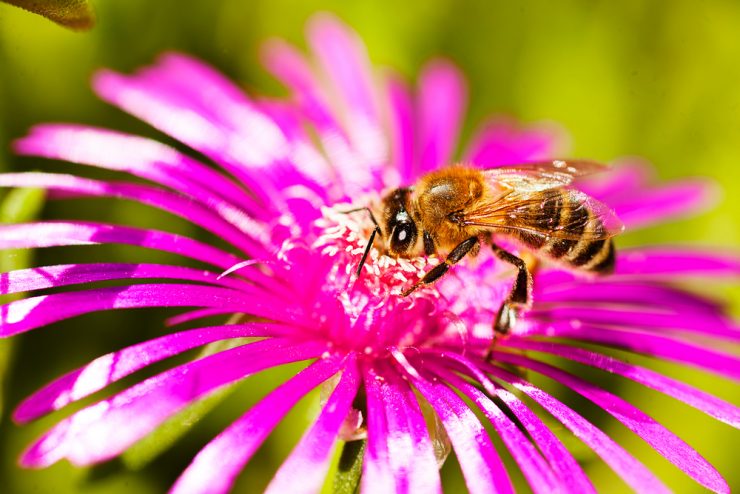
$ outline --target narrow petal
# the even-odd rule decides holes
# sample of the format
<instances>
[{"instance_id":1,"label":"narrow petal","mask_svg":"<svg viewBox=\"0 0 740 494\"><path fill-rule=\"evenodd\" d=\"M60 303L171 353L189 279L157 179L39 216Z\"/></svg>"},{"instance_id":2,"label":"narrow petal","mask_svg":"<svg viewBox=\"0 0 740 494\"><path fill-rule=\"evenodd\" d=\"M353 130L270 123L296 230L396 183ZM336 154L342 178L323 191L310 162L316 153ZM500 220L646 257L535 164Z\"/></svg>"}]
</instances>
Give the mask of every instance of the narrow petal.
<instances>
[{"instance_id":1,"label":"narrow petal","mask_svg":"<svg viewBox=\"0 0 740 494\"><path fill-rule=\"evenodd\" d=\"M224 288L197 285L173 284L151 284L102 288L38 296L10 302L0 306L0 337L8 337L56 322L84 314L103 310L160 307L207 307L230 308L233 313L248 312L252 314L279 320L291 309L285 307L283 315L275 312L275 303L256 300L254 296L243 292ZM284 306L284 302L278 302L279 306Z\"/></svg>"},{"instance_id":2,"label":"narrow petal","mask_svg":"<svg viewBox=\"0 0 740 494\"><path fill-rule=\"evenodd\" d=\"M640 353L662 358L682 364L690 365L740 382L740 360L738 356L716 350L696 343L684 341L676 337L652 333L648 331L617 329L603 327L565 323L556 323L528 332L531 336L537 334L551 337L568 338L621 348Z\"/></svg>"},{"instance_id":3,"label":"narrow petal","mask_svg":"<svg viewBox=\"0 0 740 494\"><path fill-rule=\"evenodd\" d=\"M419 96L417 124L419 125L419 162L418 174L422 174L449 164L456 146L467 98L464 79L458 69L449 62L438 60L428 64L422 72L419 84Z\"/></svg>"},{"instance_id":4,"label":"narrow petal","mask_svg":"<svg viewBox=\"0 0 740 494\"><path fill-rule=\"evenodd\" d=\"M268 67L282 82L292 89L302 111L314 126L322 147L331 163L341 163L334 170L340 181L333 194L338 199L347 199L380 187L379 170L385 163L385 137L378 125L375 117L370 117L358 107L332 108L329 103L337 103L342 107L342 102L331 101L330 95L342 94L331 88L322 87L323 79L316 74L305 58L297 49L281 40L272 40L264 46L263 57ZM329 30L347 30L341 23L328 15L316 17L317 37L323 39L322 23L330 25ZM354 62L341 61L345 66ZM330 52L338 47L329 47ZM346 33L338 36L352 36Z\"/></svg>"},{"instance_id":5,"label":"narrow petal","mask_svg":"<svg viewBox=\"0 0 740 494\"><path fill-rule=\"evenodd\" d=\"M222 278L216 273L177 266L150 264L74 264L39 267L12 271L0 274L0 294L18 293L43 289L113 280L158 279L184 280L211 284L229 288L249 290L253 288L247 283L237 278Z\"/></svg>"},{"instance_id":6,"label":"narrow petal","mask_svg":"<svg viewBox=\"0 0 740 494\"><path fill-rule=\"evenodd\" d=\"M442 369L442 374L447 377L450 373L450 367L456 371L463 373L482 386L485 391L491 396L495 396L503 400L525 428L539 449L548 461L563 484L569 486L571 490L582 493L595 493L592 483L576 460L563 444L543 422L540 418L525 405L518 398L490 380L478 364L462 355L452 352L442 352L430 349L425 349L420 352L424 355L423 366L433 365L435 369ZM435 362L429 362L430 356Z\"/></svg>"},{"instance_id":7,"label":"narrow petal","mask_svg":"<svg viewBox=\"0 0 740 494\"><path fill-rule=\"evenodd\" d=\"M368 494L396 492L396 486L390 458L391 454L388 448L389 427L379 387L373 382L381 379L372 368L364 371L364 379L367 398L367 416L366 421L368 432L366 448L362 466L361 491Z\"/></svg>"},{"instance_id":8,"label":"narrow petal","mask_svg":"<svg viewBox=\"0 0 740 494\"><path fill-rule=\"evenodd\" d=\"M169 252L200 261L226 270L244 260L211 246L183 236L155 230L142 229L102 223L50 221L20 224L0 225L0 249L31 248L92 245L112 243L132 245Z\"/></svg>"},{"instance_id":9,"label":"narrow petal","mask_svg":"<svg viewBox=\"0 0 740 494\"><path fill-rule=\"evenodd\" d=\"M477 388L456 376L454 373L435 367L435 371L440 377L458 389L477 405L485 414L521 469L530 486L535 493L549 493L561 490L565 487L556 477L553 471L533 445L517 427L494 402Z\"/></svg>"},{"instance_id":10,"label":"narrow petal","mask_svg":"<svg viewBox=\"0 0 740 494\"><path fill-rule=\"evenodd\" d=\"M513 385L519 390L527 395L548 411L576 436L592 449L597 454L631 487L638 492L667 494L671 492L653 473L615 442L607 435L564 404L530 383L500 368L487 364L482 364L486 371L499 378Z\"/></svg>"},{"instance_id":11,"label":"narrow petal","mask_svg":"<svg viewBox=\"0 0 740 494\"><path fill-rule=\"evenodd\" d=\"M514 122L504 119L489 122L474 138L465 156L465 160L482 168L486 168L528 162L555 157L557 140L561 140L554 128L535 128L519 129Z\"/></svg>"},{"instance_id":12,"label":"narrow petal","mask_svg":"<svg viewBox=\"0 0 740 494\"><path fill-rule=\"evenodd\" d=\"M171 52L160 56L156 65L141 73L154 78L166 78L168 86L178 91L189 101L206 111L217 116L220 122L230 125L237 129L246 123L246 112L258 106L250 100L240 87L215 69L202 61L181 53ZM255 143L256 146L265 145L264 141Z\"/></svg>"},{"instance_id":13,"label":"narrow petal","mask_svg":"<svg viewBox=\"0 0 740 494\"><path fill-rule=\"evenodd\" d=\"M15 152L22 155L39 156L128 173L154 182L195 198L205 205L212 205L215 198L220 198L258 218L265 218L264 208L254 201L244 189L228 178L197 161L161 143L145 138L93 127L65 124L44 124L33 127L29 135L16 141L14 145Z\"/></svg>"},{"instance_id":14,"label":"narrow petal","mask_svg":"<svg viewBox=\"0 0 740 494\"><path fill-rule=\"evenodd\" d=\"M274 325L250 323L251 324L218 326L194 329L157 338L101 356L88 364L54 380L24 400L14 411L13 420L19 423L24 423L56 410L90 395L127 376L149 365L197 347L213 342L232 338L277 336L284 335L284 330Z\"/></svg>"},{"instance_id":15,"label":"narrow petal","mask_svg":"<svg viewBox=\"0 0 740 494\"><path fill-rule=\"evenodd\" d=\"M409 493L424 492L441 492L441 481L432 443L419 405L409 384L394 370L386 366L378 365L376 369L367 371L366 386L368 402L368 410L373 409L372 418L383 412L384 419L372 421L368 419L368 451L383 451L385 455L367 454L362 487L363 492L383 492L381 486L391 485L393 492ZM377 482L379 473L385 475Z\"/></svg>"},{"instance_id":16,"label":"narrow petal","mask_svg":"<svg viewBox=\"0 0 740 494\"><path fill-rule=\"evenodd\" d=\"M663 277L672 278L678 276L730 277L735 278L740 277L740 259L736 254L724 253L713 251L686 248L666 247L650 247L623 251L618 257L615 274L623 276L648 277Z\"/></svg>"},{"instance_id":17,"label":"narrow petal","mask_svg":"<svg viewBox=\"0 0 740 494\"><path fill-rule=\"evenodd\" d=\"M360 384L360 375L354 357L348 362L336 387L327 401L323 406L319 417L305 434L286 460L281 466L267 488L266 494L281 494L289 492L293 494L311 494L320 491L326 479L326 475L330 465L332 448L336 440L341 427L349 412Z\"/></svg>"},{"instance_id":18,"label":"narrow petal","mask_svg":"<svg viewBox=\"0 0 740 494\"><path fill-rule=\"evenodd\" d=\"M180 366L146 380L112 397L85 408L59 423L29 448L22 456L21 463L29 467L46 467L64 458L76 465L87 465L106 460L119 454L154 429L165 420L189 404L225 385L265 369L290 362L312 358L324 351L324 346L312 343L298 344L276 339L268 339L221 352Z\"/></svg>"},{"instance_id":19,"label":"narrow petal","mask_svg":"<svg viewBox=\"0 0 740 494\"><path fill-rule=\"evenodd\" d=\"M611 204L615 199L635 194L636 190L644 189L654 175L654 170L651 165L642 161L631 158L626 161L618 162L605 173L579 181L579 189L607 204Z\"/></svg>"},{"instance_id":20,"label":"narrow petal","mask_svg":"<svg viewBox=\"0 0 740 494\"><path fill-rule=\"evenodd\" d=\"M247 219L243 212L231 209L231 214L225 214L229 206L213 198L208 208L183 195L173 193L153 187L121 182L107 182L82 178L73 175L40 173L18 173L16 174L0 174L0 187L30 187L43 188L53 192L59 192L85 196L102 197L112 197L133 200L162 210L183 218L224 239L251 256L260 258L267 257L269 251L263 246L270 245L271 239L266 226Z\"/></svg>"},{"instance_id":21,"label":"narrow petal","mask_svg":"<svg viewBox=\"0 0 740 494\"><path fill-rule=\"evenodd\" d=\"M740 428L740 408L696 388L675 380L643 367L623 362L614 358L579 348L555 343L534 341L517 338L511 338L507 340L506 346L521 349L548 353L613 373L627 378L672 397L709 415L716 419L734 427Z\"/></svg>"},{"instance_id":22,"label":"narrow petal","mask_svg":"<svg viewBox=\"0 0 740 494\"><path fill-rule=\"evenodd\" d=\"M248 412L231 425L203 448L188 467L177 480L171 491L174 494L196 493L201 494L212 494L228 492L237 476L258 448L283 417L304 395L342 369L344 365L342 359L334 357L318 360L264 398Z\"/></svg>"},{"instance_id":23,"label":"narrow petal","mask_svg":"<svg viewBox=\"0 0 740 494\"><path fill-rule=\"evenodd\" d=\"M300 181L301 169L297 162L296 143L283 131L283 127L273 118L273 113L267 111L269 106L249 99L239 87L212 67L205 64L201 61L179 53L169 53L160 57L157 65L142 71L137 78L147 86L155 87L164 93L177 92L181 103L192 106L193 110L219 122L219 126L230 134L229 139L233 140L238 136L242 137L244 150L238 149L233 156L247 166L261 168L268 164L267 168L261 171L268 175L274 175L277 184L289 182L291 179ZM238 148L241 145L237 142L233 144ZM285 174L279 177L276 173Z\"/></svg>"},{"instance_id":24,"label":"narrow petal","mask_svg":"<svg viewBox=\"0 0 740 494\"><path fill-rule=\"evenodd\" d=\"M277 161L286 159L288 146L279 128L265 116L252 107L241 107L235 110L241 114L241 123L239 131L202 105L182 94L182 88L172 88L168 71L157 66L145 70L139 75L126 76L110 71L99 71L93 81L93 87L102 99L122 109L186 144L215 161L246 186L261 200L261 206L272 215L280 214L281 197L277 192L271 174L280 167Z\"/></svg>"},{"instance_id":25,"label":"narrow petal","mask_svg":"<svg viewBox=\"0 0 740 494\"><path fill-rule=\"evenodd\" d=\"M292 144L290 162L301 174L309 179L302 184L309 188L321 198L321 206L332 201L327 199L331 196L331 190L335 174L332 166L321 151L315 145L312 133L308 131L305 120L306 116L302 108L293 102L282 99L260 99L257 103L262 111L275 121Z\"/></svg>"},{"instance_id":26,"label":"narrow petal","mask_svg":"<svg viewBox=\"0 0 740 494\"><path fill-rule=\"evenodd\" d=\"M416 138L414 134L414 107L411 93L408 87L397 76L392 76L387 84L387 92L389 100L390 113L390 137L392 148L392 169L398 170L401 176L401 185L411 184L414 179L414 167Z\"/></svg>"},{"instance_id":27,"label":"narrow petal","mask_svg":"<svg viewBox=\"0 0 740 494\"><path fill-rule=\"evenodd\" d=\"M622 199L609 202L611 206L628 229L640 228L665 221L671 218L689 215L694 215L712 205L720 195L714 183L705 181L693 180L694 181L675 182L664 186L648 188L629 195Z\"/></svg>"},{"instance_id":28,"label":"narrow petal","mask_svg":"<svg viewBox=\"0 0 740 494\"><path fill-rule=\"evenodd\" d=\"M314 75L311 67L303 55L293 46L281 39L270 39L262 46L262 59L268 70L286 86L292 90L299 101L300 108L306 112L306 117L320 127L335 123L327 105L323 100L322 91L318 84L318 80Z\"/></svg>"},{"instance_id":29,"label":"narrow petal","mask_svg":"<svg viewBox=\"0 0 740 494\"><path fill-rule=\"evenodd\" d=\"M327 13L323 13L313 17L310 21L308 28L308 39L314 52L336 88L344 99L346 105L354 111L358 111L368 118L376 118L376 109L373 95L370 65L365 48L360 38L343 23L333 15Z\"/></svg>"},{"instance_id":30,"label":"narrow petal","mask_svg":"<svg viewBox=\"0 0 740 494\"><path fill-rule=\"evenodd\" d=\"M647 282L621 281L612 278L601 281L592 281L584 286L583 282L561 283L546 283L543 288L536 287L537 292L533 297L539 306L543 304L566 305L582 305L591 307L602 305L606 307L618 304L639 307L654 307L656 302L660 302L661 307L671 311L696 311L709 314L718 315L722 313L723 309L721 305L716 302L668 285Z\"/></svg>"},{"instance_id":31,"label":"narrow petal","mask_svg":"<svg viewBox=\"0 0 740 494\"><path fill-rule=\"evenodd\" d=\"M602 389L595 385L554 367L517 355L501 352L494 352L494 359L499 362L509 363L531 369L553 379L577 392L599 406L648 443L659 453L701 485L715 492L729 493L729 486L719 473L703 457L687 444L646 414L619 397Z\"/></svg>"},{"instance_id":32,"label":"narrow petal","mask_svg":"<svg viewBox=\"0 0 740 494\"><path fill-rule=\"evenodd\" d=\"M510 409L525 428L548 461L557 475L565 485L570 487L572 491L582 493L596 493L595 488L581 466L556 435L543 423L541 419L518 398L514 394L500 388L496 394Z\"/></svg>"},{"instance_id":33,"label":"narrow petal","mask_svg":"<svg viewBox=\"0 0 740 494\"><path fill-rule=\"evenodd\" d=\"M345 126L348 130L353 147L366 159L366 166L377 166L383 162L387 151L376 100L376 85L372 78L372 72L365 48L359 37L344 24L331 14L323 13L313 17L309 22L308 31L308 40L334 90L333 94L341 95L341 110L346 113Z\"/></svg>"},{"instance_id":34,"label":"narrow petal","mask_svg":"<svg viewBox=\"0 0 740 494\"><path fill-rule=\"evenodd\" d=\"M533 310L529 313L530 317L541 319L545 321L569 321L576 324L615 326L627 328L687 331L706 336L712 336L733 341L740 341L740 329L736 323L715 312L675 311L658 306L642 307L628 307L617 309L602 307L596 307L592 304L587 306L579 307L560 306L548 308L540 307Z\"/></svg>"},{"instance_id":35,"label":"narrow petal","mask_svg":"<svg viewBox=\"0 0 740 494\"><path fill-rule=\"evenodd\" d=\"M434 409L445 427L462 469L468 489L472 494L497 492L504 493L514 493L513 487L501 459L496 452L487 433L471 409L453 392L445 385L439 382L430 381L420 377L411 376L414 384L421 394Z\"/></svg>"}]
</instances>

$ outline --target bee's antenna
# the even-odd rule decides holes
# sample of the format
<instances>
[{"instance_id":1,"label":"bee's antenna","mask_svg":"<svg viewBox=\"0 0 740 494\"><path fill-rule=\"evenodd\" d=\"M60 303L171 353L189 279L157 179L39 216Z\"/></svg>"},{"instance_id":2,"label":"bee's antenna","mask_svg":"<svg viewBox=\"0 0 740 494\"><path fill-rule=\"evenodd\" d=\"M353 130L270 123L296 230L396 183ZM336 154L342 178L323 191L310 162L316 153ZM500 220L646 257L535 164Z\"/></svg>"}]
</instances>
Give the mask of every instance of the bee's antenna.
<instances>
[{"instance_id":1,"label":"bee's antenna","mask_svg":"<svg viewBox=\"0 0 740 494\"><path fill-rule=\"evenodd\" d=\"M363 267L367 257L372 247L376 234L380 232L380 228L376 225L375 229L372 232L368 241L368 243L356 271L356 277L360 278L359 277L362 271L362 267Z\"/></svg>"},{"instance_id":2,"label":"bee's antenna","mask_svg":"<svg viewBox=\"0 0 740 494\"><path fill-rule=\"evenodd\" d=\"M373 244L376 234L380 234L382 237L382 232L380 228L378 223L369 207L362 207L354 209L340 212L343 214L349 214L360 211L367 211L371 219L375 226L369 238L368 243L355 273L358 278L361 274L362 270Z\"/></svg>"}]
</instances>

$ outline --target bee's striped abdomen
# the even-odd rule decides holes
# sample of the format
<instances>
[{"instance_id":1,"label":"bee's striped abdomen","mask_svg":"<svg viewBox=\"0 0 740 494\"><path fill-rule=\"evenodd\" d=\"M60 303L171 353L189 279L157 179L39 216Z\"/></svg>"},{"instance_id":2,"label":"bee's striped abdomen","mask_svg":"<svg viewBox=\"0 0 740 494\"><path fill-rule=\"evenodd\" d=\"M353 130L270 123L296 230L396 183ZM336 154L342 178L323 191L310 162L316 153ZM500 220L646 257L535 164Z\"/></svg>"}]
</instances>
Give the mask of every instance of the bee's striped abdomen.
<instances>
[{"instance_id":1,"label":"bee's striped abdomen","mask_svg":"<svg viewBox=\"0 0 740 494\"><path fill-rule=\"evenodd\" d=\"M529 205L530 211L526 216L533 231L566 231L571 238L556 238L534 233L522 232L519 236L521 241L541 254L577 269L598 273L607 273L613 270L615 257L613 242L608 238L588 240L597 236L604 236L604 226L585 205L570 196L560 189L553 189L542 192L542 200Z\"/></svg>"}]
</instances>

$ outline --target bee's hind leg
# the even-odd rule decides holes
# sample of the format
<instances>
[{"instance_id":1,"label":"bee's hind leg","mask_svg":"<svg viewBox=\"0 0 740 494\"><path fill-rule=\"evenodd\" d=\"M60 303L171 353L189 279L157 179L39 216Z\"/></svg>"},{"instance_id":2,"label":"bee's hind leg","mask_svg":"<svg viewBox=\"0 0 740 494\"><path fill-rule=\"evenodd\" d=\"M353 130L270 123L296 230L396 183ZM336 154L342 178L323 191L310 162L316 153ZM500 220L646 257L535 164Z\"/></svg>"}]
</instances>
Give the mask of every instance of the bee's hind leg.
<instances>
[{"instance_id":1,"label":"bee's hind leg","mask_svg":"<svg viewBox=\"0 0 740 494\"><path fill-rule=\"evenodd\" d=\"M492 342L486 354L486 360L490 359L495 345L499 337L506 335L514 325L521 311L529 307L531 303L531 297L532 277L525 261L503 249L494 243L491 243L492 249L494 253L499 259L512 265L517 268L517 274L510 292L506 299L501 306L496 316L493 326L494 334Z\"/></svg>"},{"instance_id":2,"label":"bee's hind leg","mask_svg":"<svg viewBox=\"0 0 740 494\"><path fill-rule=\"evenodd\" d=\"M450 252L444 262L439 264L429 271L418 281L411 287L402 293L402 296L407 296L423 285L430 284L436 281L446 273L452 265L457 263L466 255L477 246L481 243L477 237L470 237L459 244Z\"/></svg>"}]
</instances>

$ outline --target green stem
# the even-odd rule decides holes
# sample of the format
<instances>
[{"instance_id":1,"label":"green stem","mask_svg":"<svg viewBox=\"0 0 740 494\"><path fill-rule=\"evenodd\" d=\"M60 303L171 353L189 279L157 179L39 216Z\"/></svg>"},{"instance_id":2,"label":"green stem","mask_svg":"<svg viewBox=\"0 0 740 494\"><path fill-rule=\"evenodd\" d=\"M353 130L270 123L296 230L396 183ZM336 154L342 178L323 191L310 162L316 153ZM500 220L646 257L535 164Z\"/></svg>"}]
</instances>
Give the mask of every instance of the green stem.
<instances>
[{"instance_id":1,"label":"green stem","mask_svg":"<svg viewBox=\"0 0 740 494\"><path fill-rule=\"evenodd\" d=\"M334 478L333 490L334 494L354 494L358 492L362 470L362 465L363 457L366 446L366 440L358 440L344 443L339 462L337 472Z\"/></svg>"}]
</instances>

